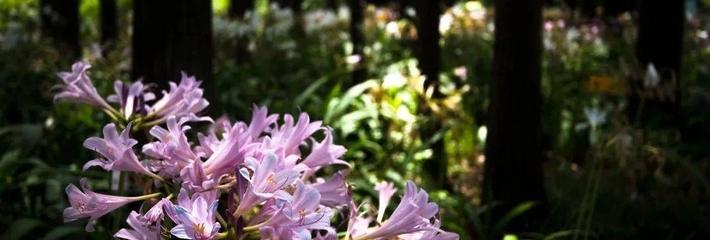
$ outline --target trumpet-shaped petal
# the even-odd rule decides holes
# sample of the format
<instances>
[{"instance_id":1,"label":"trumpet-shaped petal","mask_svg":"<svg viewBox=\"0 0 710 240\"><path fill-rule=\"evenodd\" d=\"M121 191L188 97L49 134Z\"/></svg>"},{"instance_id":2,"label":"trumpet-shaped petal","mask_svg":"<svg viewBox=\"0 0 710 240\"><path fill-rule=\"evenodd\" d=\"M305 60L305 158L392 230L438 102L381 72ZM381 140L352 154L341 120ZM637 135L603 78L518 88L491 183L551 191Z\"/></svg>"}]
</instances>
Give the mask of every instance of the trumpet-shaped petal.
<instances>
[{"instance_id":1,"label":"trumpet-shaped petal","mask_svg":"<svg viewBox=\"0 0 710 240\"><path fill-rule=\"evenodd\" d=\"M280 128L274 129L271 133L271 149L281 149L287 155L296 154L300 154L298 147L308 138L314 133L320 129L322 122L320 121L310 122L309 114L303 113L299 116L298 120L294 125L294 118L290 115L284 115L284 123Z\"/></svg>"},{"instance_id":2,"label":"trumpet-shaped petal","mask_svg":"<svg viewBox=\"0 0 710 240\"><path fill-rule=\"evenodd\" d=\"M444 231L440 229L441 224L439 220L435 220L435 223L428 229L421 231L413 233L399 235L398 238L404 240L419 240L423 239L434 240L458 240L459 236L454 233Z\"/></svg>"},{"instance_id":3,"label":"trumpet-shaped petal","mask_svg":"<svg viewBox=\"0 0 710 240\"><path fill-rule=\"evenodd\" d=\"M180 118L183 117L187 117L191 120L210 120L209 117L198 118L197 114L206 108L210 104L203 96L203 89L200 87L201 81L197 81L194 76L189 76L183 72L181 80L178 85L173 82L169 82L170 88L169 92L163 92L163 97L153 105L149 111L150 114L154 114L158 119L158 121L163 121L172 116Z\"/></svg>"},{"instance_id":4,"label":"trumpet-shaped petal","mask_svg":"<svg viewBox=\"0 0 710 240\"><path fill-rule=\"evenodd\" d=\"M388 220L384 221L379 227L368 230L367 233L351 233L354 239L374 239L399 237L406 234L426 232L437 228L432 225L431 220L438 211L438 206L434 203L428 201L428 194L423 190L418 190L414 182L408 181L406 185L405 191L401 201ZM381 208L387 206L380 206Z\"/></svg>"},{"instance_id":5,"label":"trumpet-shaped petal","mask_svg":"<svg viewBox=\"0 0 710 240\"><path fill-rule=\"evenodd\" d=\"M132 211L127 218L127 222L132 229L128 229L124 228L120 229L114 236L114 237L122 239L131 240L161 240L160 229L160 225L153 222L146 221L141 215L134 211Z\"/></svg>"},{"instance_id":6,"label":"trumpet-shaped petal","mask_svg":"<svg viewBox=\"0 0 710 240\"><path fill-rule=\"evenodd\" d=\"M129 134L131 126L130 123L119 135L114 124L110 123L103 128L103 132L104 138L92 137L84 141L84 147L93 150L100 154L102 158L92 160L86 163L83 168L85 170L93 166L99 166L108 171L127 171L140 173L148 175L152 177L159 178L158 176L151 172L139 162L131 147L138 143L136 140L130 138Z\"/></svg>"},{"instance_id":7,"label":"trumpet-shaped petal","mask_svg":"<svg viewBox=\"0 0 710 240\"><path fill-rule=\"evenodd\" d=\"M243 178L247 180L249 184L245 192L241 197L239 205L235 213L236 216L254 207L268 198L272 198L274 193L289 186L299 178L299 172L291 169L286 169L280 170L277 168L278 160L277 156L273 154L269 154L259 163L254 159L249 159L247 163L253 170L253 175L249 176L249 170L243 168L239 171Z\"/></svg>"},{"instance_id":8,"label":"trumpet-shaped petal","mask_svg":"<svg viewBox=\"0 0 710 240\"><path fill-rule=\"evenodd\" d=\"M178 197L178 205L171 204L166 204L166 209L169 215L177 225L170 231L173 236L183 239L196 239L200 240L215 239L216 236L221 226L216 220L216 215L217 204L216 193L212 192L196 193L191 199L183 188Z\"/></svg>"},{"instance_id":9,"label":"trumpet-shaped petal","mask_svg":"<svg viewBox=\"0 0 710 240\"><path fill-rule=\"evenodd\" d=\"M392 196L396 193L396 189L394 187L393 183L384 181L375 185L375 190L379 193L378 200L379 200L378 209L377 222L381 223L386 209Z\"/></svg>"},{"instance_id":10,"label":"trumpet-shaped petal","mask_svg":"<svg viewBox=\"0 0 710 240\"><path fill-rule=\"evenodd\" d=\"M243 124L235 124L230 130L228 134L225 134L225 138L214 151L214 153L207 159L203 165L206 174L216 176L226 173L231 173L236 172L238 166L244 162L245 155L256 147L256 144L252 144L250 136L246 132L246 126Z\"/></svg>"},{"instance_id":11,"label":"trumpet-shaped petal","mask_svg":"<svg viewBox=\"0 0 710 240\"><path fill-rule=\"evenodd\" d=\"M168 130L158 126L151 127L150 134L158 140L144 145L142 150L144 154L156 159L160 159L164 161L159 168L162 175L171 177L176 175L193 160L198 159L198 155L192 151L190 144L184 132L191 128L183 125L188 119L178 119L174 117L168 117L167 124Z\"/></svg>"},{"instance_id":12,"label":"trumpet-shaped petal","mask_svg":"<svg viewBox=\"0 0 710 240\"><path fill-rule=\"evenodd\" d=\"M194 160L192 164L184 168L181 172L181 178L183 181L182 185L184 189L186 189L192 192L201 192L211 190L213 190L219 182L219 177L213 178L205 174L202 164L201 160L197 159L198 160Z\"/></svg>"},{"instance_id":13,"label":"trumpet-shaped petal","mask_svg":"<svg viewBox=\"0 0 710 240\"><path fill-rule=\"evenodd\" d=\"M101 97L88 76L87 71L91 66L88 62L80 61L73 64L71 72L61 72L57 75L62 79L63 83L54 87L61 91L54 96L55 101L60 100L64 100L72 102L83 103L91 105L100 108L111 109L111 108L102 97Z\"/></svg>"},{"instance_id":14,"label":"trumpet-shaped petal","mask_svg":"<svg viewBox=\"0 0 710 240\"><path fill-rule=\"evenodd\" d=\"M314 188L319 191L321 196L320 203L323 205L330 207L334 207L347 205L351 200L351 196L349 195L347 186L345 182L345 177L342 172L338 172L332 177L329 180L316 183L311 185Z\"/></svg>"},{"instance_id":15,"label":"trumpet-shaped petal","mask_svg":"<svg viewBox=\"0 0 710 240\"><path fill-rule=\"evenodd\" d=\"M229 130L233 128L228 118L224 117L219 117L216 121L212 123L208 130L207 134L199 133L197 134L199 145L195 147L195 151L200 157L205 158L210 158L213 153L218 150L220 145L224 141L217 137L219 133L226 138L229 134Z\"/></svg>"},{"instance_id":16,"label":"trumpet-shaped petal","mask_svg":"<svg viewBox=\"0 0 710 240\"><path fill-rule=\"evenodd\" d=\"M130 85L118 80L114 82L115 94L108 96L107 101L120 104L120 110L125 119L129 119L135 113L145 114L147 110L146 102L149 101L154 100L155 95L148 90L140 80L130 84Z\"/></svg>"},{"instance_id":17,"label":"trumpet-shaped petal","mask_svg":"<svg viewBox=\"0 0 710 240\"><path fill-rule=\"evenodd\" d=\"M330 219L333 213L331 208L320 206L320 193L315 188L305 185L301 181L297 181L295 191L292 196L281 190L276 198L276 206L280 209L275 215L264 223L259 225L266 229L272 228L277 233L295 236L297 240L299 236L310 236L311 230L319 230L334 231L330 225Z\"/></svg>"},{"instance_id":18,"label":"trumpet-shaped petal","mask_svg":"<svg viewBox=\"0 0 710 240\"><path fill-rule=\"evenodd\" d=\"M247 131L252 137L253 139L257 139L268 126L275 124L278 118L277 114L268 115L268 109L265 107L258 107L254 104L252 112L252 118Z\"/></svg>"},{"instance_id":19,"label":"trumpet-shaped petal","mask_svg":"<svg viewBox=\"0 0 710 240\"><path fill-rule=\"evenodd\" d=\"M342 157L345 154L346 150L343 146L333 144L332 134L330 129L325 129L325 137L322 142L318 143L314 143L312 152L299 164L309 167L307 168L317 168L333 164L341 164L349 167L352 165L338 158Z\"/></svg>"},{"instance_id":20,"label":"trumpet-shaped petal","mask_svg":"<svg viewBox=\"0 0 710 240\"><path fill-rule=\"evenodd\" d=\"M65 222L73 221L84 218L89 218L89 222L86 227L86 230L90 232L93 231L93 226L96 220L102 216L110 212L131 202L132 202L152 197L153 195L149 195L137 197L128 197L107 195L93 192L85 186L85 180L82 178L82 190L72 184L67 187L66 191L71 207L66 208L63 213L64 221Z\"/></svg>"}]
</instances>

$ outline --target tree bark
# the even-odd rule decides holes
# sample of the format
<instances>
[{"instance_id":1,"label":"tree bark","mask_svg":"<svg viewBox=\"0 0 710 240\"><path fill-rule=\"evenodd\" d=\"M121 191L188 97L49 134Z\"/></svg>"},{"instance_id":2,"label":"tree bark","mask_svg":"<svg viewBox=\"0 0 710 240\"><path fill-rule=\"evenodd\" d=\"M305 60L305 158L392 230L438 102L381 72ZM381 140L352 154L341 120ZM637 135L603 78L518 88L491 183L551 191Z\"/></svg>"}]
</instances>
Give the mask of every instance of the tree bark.
<instances>
[{"instance_id":1,"label":"tree bark","mask_svg":"<svg viewBox=\"0 0 710 240\"><path fill-rule=\"evenodd\" d=\"M639 120L644 124L652 122L662 125L674 124L678 119L680 109L681 95L680 80L682 59L684 18L684 1L642 0L639 9L640 13L636 51L636 55L641 72L631 84L632 92L629 103L629 115L631 120ZM660 80L656 87L643 87L644 76L643 72L652 63L657 70Z\"/></svg>"},{"instance_id":2,"label":"tree bark","mask_svg":"<svg viewBox=\"0 0 710 240\"><path fill-rule=\"evenodd\" d=\"M495 0L495 34L493 64L493 80L490 85L490 100L488 122L488 133L485 150L486 154L484 189L484 200L489 204L500 204L492 211L492 223L497 223L505 213L522 203L530 201L537 203L536 207L513 220L507 227L506 231L517 232L533 229L544 213L545 199L543 184L542 155L541 94L542 12L542 0L517 1L513 0ZM502 236L492 236L497 239Z\"/></svg>"},{"instance_id":3,"label":"tree bark","mask_svg":"<svg viewBox=\"0 0 710 240\"><path fill-rule=\"evenodd\" d=\"M40 15L42 26L42 33L47 38L55 45L56 49L61 50L63 56L67 56L69 61L75 61L81 54L79 39L79 0L40 0Z\"/></svg>"},{"instance_id":4,"label":"tree bark","mask_svg":"<svg viewBox=\"0 0 710 240\"><path fill-rule=\"evenodd\" d=\"M144 1L135 1L133 6L134 16L133 27L132 78L159 84L163 87L168 87L168 81L179 81L181 70L202 80L208 98L213 96L211 87L212 83L212 14L211 1L195 0L156 0Z\"/></svg>"},{"instance_id":5,"label":"tree bark","mask_svg":"<svg viewBox=\"0 0 710 240\"><path fill-rule=\"evenodd\" d=\"M351 86L363 82L367 76L367 71L365 62L366 60L364 53L365 38L363 32L364 11L366 4L364 0L348 0L348 6L351 16L349 29L351 41L353 45L353 50L352 54L360 56L360 61L355 66L352 75L351 83L344 85Z\"/></svg>"},{"instance_id":6,"label":"tree bark","mask_svg":"<svg viewBox=\"0 0 710 240\"><path fill-rule=\"evenodd\" d=\"M233 19L239 21L245 21L246 13L254 10L254 0L231 0L229 11L229 16ZM249 62L251 56L248 50L248 45L249 39L244 36L238 36L236 40L235 51L235 62L239 64L243 64Z\"/></svg>"},{"instance_id":7,"label":"tree bark","mask_svg":"<svg viewBox=\"0 0 710 240\"><path fill-rule=\"evenodd\" d=\"M231 0L230 3L228 14L231 18L236 19L243 19L245 16L246 12L251 11L253 11L254 7L254 0Z\"/></svg>"},{"instance_id":8,"label":"tree bark","mask_svg":"<svg viewBox=\"0 0 710 240\"><path fill-rule=\"evenodd\" d=\"M111 49L115 43L118 37L117 7L116 0L100 0L100 14L101 36L101 42L103 46L107 49Z\"/></svg>"},{"instance_id":9,"label":"tree bark","mask_svg":"<svg viewBox=\"0 0 710 240\"><path fill-rule=\"evenodd\" d=\"M339 7L339 3L338 0L326 0L326 7L331 10L337 13Z\"/></svg>"},{"instance_id":10,"label":"tree bark","mask_svg":"<svg viewBox=\"0 0 710 240\"><path fill-rule=\"evenodd\" d=\"M440 60L440 48L439 44L440 36L439 27L438 29L441 9L441 2L438 0L418 0L413 3L417 14L416 24L418 36L415 52L418 60L418 67L422 72L426 79L425 84L425 88L434 88L432 99L436 99L441 97L438 88L439 84ZM445 151L443 139L441 138L431 143L432 157L425 162L424 166L430 178L430 187L441 189L453 190L448 183L447 176L448 163ZM422 135L426 137L432 137L442 129L442 124L440 120L434 116L430 109L426 109L426 114L431 116L427 126L423 126Z\"/></svg>"}]
</instances>

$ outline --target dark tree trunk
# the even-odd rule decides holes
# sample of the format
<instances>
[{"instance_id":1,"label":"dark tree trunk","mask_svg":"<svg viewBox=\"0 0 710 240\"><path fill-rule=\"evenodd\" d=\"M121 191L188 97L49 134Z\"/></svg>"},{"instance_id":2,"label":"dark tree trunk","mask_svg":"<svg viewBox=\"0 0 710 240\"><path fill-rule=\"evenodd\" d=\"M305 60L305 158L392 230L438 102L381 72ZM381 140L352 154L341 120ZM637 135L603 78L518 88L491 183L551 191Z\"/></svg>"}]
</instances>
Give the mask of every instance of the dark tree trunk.
<instances>
[{"instance_id":1,"label":"dark tree trunk","mask_svg":"<svg viewBox=\"0 0 710 240\"><path fill-rule=\"evenodd\" d=\"M418 47L417 52L418 66L422 73L426 78L426 87L432 87L435 89L434 94L439 94L437 90L439 83L440 59L440 51L439 42L440 38L439 25L439 18L441 10L440 1L438 0L418 0L414 3L418 18L417 25L418 40L417 38Z\"/></svg>"},{"instance_id":2,"label":"dark tree trunk","mask_svg":"<svg viewBox=\"0 0 710 240\"><path fill-rule=\"evenodd\" d=\"M654 122L661 125L673 125L678 119L680 107L681 94L680 81L683 43L684 13L684 1L642 0L640 6L640 12L636 53L641 72L632 83L632 90L629 103L629 114L632 120L641 120L643 124ZM657 70L660 80L657 86L651 87L645 87L643 83L644 79L644 72L649 64L653 64Z\"/></svg>"},{"instance_id":3,"label":"dark tree trunk","mask_svg":"<svg viewBox=\"0 0 710 240\"><path fill-rule=\"evenodd\" d=\"M440 49L439 42L440 38L439 27L439 19L442 6L440 0L418 0L413 3L417 13L416 24L418 36L415 50L418 61L418 66L422 73L426 78L425 87L434 89L432 98L437 99L442 95L438 92L440 64ZM447 177L447 160L442 137L431 144L432 158L425 162L424 166L431 179L431 187L450 190L453 188L448 184ZM431 115L431 120L422 131L423 136L428 137L433 136L442 129L442 124L440 120L434 116L433 112L427 112L426 114Z\"/></svg>"},{"instance_id":4,"label":"dark tree trunk","mask_svg":"<svg viewBox=\"0 0 710 240\"><path fill-rule=\"evenodd\" d=\"M515 0L495 0L495 34L493 64L493 80L490 84L490 98L488 126L488 135L486 145L485 184L485 201L489 204L501 204L492 211L492 223L497 223L503 215L519 204L530 201L536 202L538 207L517 217L508 227L506 231L518 232L533 229L544 212L545 200L542 166L543 158L542 148L541 99L542 0L519 1ZM494 239L502 236L493 236Z\"/></svg>"},{"instance_id":5,"label":"dark tree trunk","mask_svg":"<svg viewBox=\"0 0 710 240\"><path fill-rule=\"evenodd\" d=\"M365 38L363 32L364 11L366 4L364 0L348 0L348 6L351 16L349 29L351 41L353 45L353 50L352 54L360 56L360 61L355 66L352 76L352 82L345 86L351 86L362 82L366 79L367 73L364 52Z\"/></svg>"},{"instance_id":6,"label":"dark tree trunk","mask_svg":"<svg viewBox=\"0 0 710 240\"><path fill-rule=\"evenodd\" d=\"M111 50L117 39L118 35L117 10L116 0L100 0L100 14L101 36L101 42L104 47Z\"/></svg>"},{"instance_id":7,"label":"dark tree trunk","mask_svg":"<svg viewBox=\"0 0 710 240\"><path fill-rule=\"evenodd\" d=\"M141 78L147 82L157 83L163 87L167 86L168 81L180 81L180 71L184 71L189 75L194 75L203 82L208 98L213 96L211 92L212 68L212 16L211 1L197 0L151 0L149 1L134 1L133 44L133 59L132 78L137 79Z\"/></svg>"},{"instance_id":8,"label":"dark tree trunk","mask_svg":"<svg viewBox=\"0 0 710 240\"><path fill-rule=\"evenodd\" d=\"M228 13L231 18L236 19L243 19L248 11L253 11L254 7L254 0L231 0Z\"/></svg>"},{"instance_id":9,"label":"dark tree trunk","mask_svg":"<svg viewBox=\"0 0 710 240\"><path fill-rule=\"evenodd\" d=\"M79 41L79 0L40 0L40 13L42 25L42 34L46 37L55 45L56 49L61 50L62 55L68 57L70 61L73 61L81 55Z\"/></svg>"},{"instance_id":10,"label":"dark tree trunk","mask_svg":"<svg viewBox=\"0 0 710 240\"><path fill-rule=\"evenodd\" d=\"M245 21L246 13L254 10L254 0L231 0L229 11L229 16L233 19L239 21ZM249 38L242 36L240 36L235 39L236 43L235 50L235 59L236 63L241 64L247 63L251 57L248 51L248 46Z\"/></svg>"},{"instance_id":11,"label":"dark tree trunk","mask_svg":"<svg viewBox=\"0 0 710 240\"><path fill-rule=\"evenodd\" d=\"M326 7L331 10L335 12L339 11L338 10L339 5L338 0L326 0Z\"/></svg>"}]
</instances>

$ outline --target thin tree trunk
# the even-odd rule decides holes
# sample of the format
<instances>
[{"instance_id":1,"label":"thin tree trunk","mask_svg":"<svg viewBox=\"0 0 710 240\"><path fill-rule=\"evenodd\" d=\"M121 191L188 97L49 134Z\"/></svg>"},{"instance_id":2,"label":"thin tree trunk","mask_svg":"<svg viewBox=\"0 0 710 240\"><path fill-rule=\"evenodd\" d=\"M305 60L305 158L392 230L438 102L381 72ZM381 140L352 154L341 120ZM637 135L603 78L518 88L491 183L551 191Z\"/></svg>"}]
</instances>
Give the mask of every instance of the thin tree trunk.
<instances>
[{"instance_id":1,"label":"thin tree trunk","mask_svg":"<svg viewBox=\"0 0 710 240\"><path fill-rule=\"evenodd\" d=\"M490 98L488 126L488 135L486 143L486 156L484 190L484 198L487 204L501 204L493 210L491 223L497 223L505 213L522 203L530 201L536 202L538 207L517 217L508 227L507 231L518 232L531 229L544 212L545 200L542 166L543 156L542 150L541 99L542 8L542 0L519 1L515 0L495 0L495 33L493 67L494 78L490 85ZM502 236L493 236L494 239Z\"/></svg>"},{"instance_id":2,"label":"thin tree trunk","mask_svg":"<svg viewBox=\"0 0 710 240\"><path fill-rule=\"evenodd\" d=\"M55 45L56 49L60 49L63 56L67 56L69 61L75 61L81 54L79 42L79 0L40 0L40 13L42 25L42 33L47 38Z\"/></svg>"},{"instance_id":3,"label":"thin tree trunk","mask_svg":"<svg viewBox=\"0 0 710 240\"><path fill-rule=\"evenodd\" d=\"M629 115L632 120L641 120L644 124L653 121L662 125L674 124L678 120L681 98L680 82L683 44L684 12L684 1L641 0L636 54L641 70L646 70L649 64L654 64L660 79L657 86L644 86L644 80L645 74L640 74L632 83L632 90L629 103Z\"/></svg>"},{"instance_id":4,"label":"thin tree trunk","mask_svg":"<svg viewBox=\"0 0 710 240\"><path fill-rule=\"evenodd\" d=\"M181 70L190 75L195 75L198 79L203 81L207 98L213 96L211 87L212 83L212 16L211 1L195 0L151 0L149 1L134 1L133 42L133 59L132 78L137 79L141 78L147 82L157 83L166 88L168 81L179 81Z\"/></svg>"},{"instance_id":5,"label":"thin tree trunk","mask_svg":"<svg viewBox=\"0 0 710 240\"><path fill-rule=\"evenodd\" d=\"M360 61L355 66L352 76L351 83L345 85L349 86L357 84L362 82L366 79L367 71L365 62L366 60L364 53L365 38L363 32L364 11L366 4L364 0L348 0L348 6L351 16L349 29L351 41L353 45L353 50L352 54L360 57Z\"/></svg>"},{"instance_id":6,"label":"thin tree trunk","mask_svg":"<svg viewBox=\"0 0 710 240\"><path fill-rule=\"evenodd\" d=\"M100 0L100 14L101 36L101 42L103 46L107 49L113 48L118 36L117 10L116 0Z\"/></svg>"},{"instance_id":7,"label":"thin tree trunk","mask_svg":"<svg viewBox=\"0 0 710 240\"><path fill-rule=\"evenodd\" d=\"M236 19L243 19L248 11L253 11L254 7L254 0L231 0L228 13L231 18Z\"/></svg>"},{"instance_id":8,"label":"thin tree trunk","mask_svg":"<svg viewBox=\"0 0 710 240\"><path fill-rule=\"evenodd\" d=\"M425 88L433 88L434 92L432 98L436 99L441 97L438 88L439 84L440 60L440 48L439 44L440 36L439 27L438 29L441 9L441 2L438 0L418 0L413 3L417 13L417 29L418 37L415 51L418 61L418 66L422 73L426 77ZM439 189L453 190L448 183L447 176L448 162L445 151L443 139L440 138L431 144L432 158L426 161L424 166L431 179L430 186ZM442 128L441 120L433 116L434 112L426 112L431 116L431 120L424 128L422 132L423 136L430 137L438 133Z\"/></svg>"},{"instance_id":9,"label":"thin tree trunk","mask_svg":"<svg viewBox=\"0 0 710 240\"><path fill-rule=\"evenodd\" d=\"M338 0L326 0L326 7L331 10L335 12L337 12L339 7L339 4Z\"/></svg>"},{"instance_id":10,"label":"thin tree trunk","mask_svg":"<svg viewBox=\"0 0 710 240\"><path fill-rule=\"evenodd\" d=\"M229 16L233 19L239 21L245 21L246 13L254 10L254 0L232 0L230 4L229 12ZM248 49L248 45L249 39L244 36L238 36L236 40L235 53L235 62L239 64L243 64L249 62L251 57Z\"/></svg>"}]
</instances>

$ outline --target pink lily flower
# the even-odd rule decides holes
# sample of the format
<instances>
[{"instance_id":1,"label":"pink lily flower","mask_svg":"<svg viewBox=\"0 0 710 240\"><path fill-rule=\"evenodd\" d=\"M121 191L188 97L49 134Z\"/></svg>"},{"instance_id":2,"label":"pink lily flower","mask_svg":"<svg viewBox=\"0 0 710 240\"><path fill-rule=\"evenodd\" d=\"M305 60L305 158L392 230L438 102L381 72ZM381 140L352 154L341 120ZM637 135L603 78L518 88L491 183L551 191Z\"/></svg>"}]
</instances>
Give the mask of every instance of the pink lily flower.
<instances>
[{"instance_id":1,"label":"pink lily flower","mask_svg":"<svg viewBox=\"0 0 710 240\"><path fill-rule=\"evenodd\" d=\"M246 155L254 149L256 148L257 144L252 143L250 135L246 134L246 126L242 123L233 125L228 134L225 134L225 138L214 151L214 153L204 162L203 166L206 174L214 176L218 176L227 173L234 173L237 169L237 167L243 163Z\"/></svg>"},{"instance_id":2,"label":"pink lily flower","mask_svg":"<svg viewBox=\"0 0 710 240\"><path fill-rule=\"evenodd\" d=\"M279 160L275 154L269 154L259 163L253 158L247 159L247 165L253 169L253 175L249 175L249 170L243 167L240 171L241 176L249 182L248 186L246 190L240 198L239 205L234 213L237 216L252 208L265 200L274 196L274 193L289 186L299 178L299 172L292 169L278 169L277 166Z\"/></svg>"},{"instance_id":3,"label":"pink lily flower","mask_svg":"<svg viewBox=\"0 0 710 240\"><path fill-rule=\"evenodd\" d=\"M160 159L164 162L159 165L161 175L173 177L177 175L180 171L192 161L198 159L198 155L192 151L191 146L187 139L185 132L191 127L182 125L188 120L185 118L179 120L174 117L167 118L167 130L159 126L155 126L150 129L150 134L159 140L144 145L142 149L143 153L155 159Z\"/></svg>"},{"instance_id":4,"label":"pink lily flower","mask_svg":"<svg viewBox=\"0 0 710 240\"><path fill-rule=\"evenodd\" d=\"M198 118L197 114L206 108L210 104L203 96L203 89L200 87L201 81L197 81L194 76L189 76L183 72L180 84L175 84L174 82L170 82L170 92L163 92L162 98L155 103L149 110L149 115L157 116L159 122L165 121L170 116L181 118L182 117L187 117L191 120L204 121L212 121L209 117Z\"/></svg>"},{"instance_id":5,"label":"pink lily flower","mask_svg":"<svg viewBox=\"0 0 710 240\"><path fill-rule=\"evenodd\" d=\"M132 210L127 219L127 222L132 229L123 228L114 234L114 237L122 239L131 240L161 240L160 223L156 224L153 222L146 221L141 215Z\"/></svg>"},{"instance_id":6,"label":"pink lily flower","mask_svg":"<svg viewBox=\"0 0 710 240\"><path fill-rule=\"evenodd\" d=\"M129 123L119 136L114 123L109 123L103 129L104 138L91 137L84 141L84 147L90 149L99 153L104 158L99 158L89 161L83 167L83 171L94 166L99 166L108 171L127 171L141 173L161 180L162 178L153 173L140 163L132 148L138 142L128 136L131 128Z\"/></svg>"},{"instance_id":7,"label":"pink lily flower","mask_svg":"<svg viewBox=\"0 0 710 240\"><path fill-rule=\"evenodd\" d=\"M321 195L320 204L330 207L335 207L347 205L351 201L351 197L349 193L348 188L345 182L345 174L341 172L337 172L333 177L326 181L320 181L311 185L314 188L319 191L320 195Z\"/></svg>"},{"instance_id":8,"label":"pink lily flower","mask_svg":"<svg viewBox=\"0 0 710 240\"><path fill-rule=\"evenodd\" d=\"M458 240L459 236L454 233L444 231L440 229L441 223L437 218L434 223L431 227L425 230L417 232L406 234L399 235L398 237L403 240L419 240L423 239L436 240Z\"/></svg>"},{"instance_id":9,"label":"pink lily flower","mask_svg":"<svg viewBox=\"0 0 710 240\"><path fill-rule=\"evenodd\" d=\"M301 169L305 168L316 169L325 166L335 164L340 164L351 168L350 164L340 159L346 152L345 146L337 145L333 144L332 133L330 129L325 129L325 138L319 143L313 143L313 149L309 155L301 162L299 164Z\"/></svg>"},{"instance_id":10,"label":"pink lily flower","mask_svg":"<svg viewBox=\"0 0 710 240\"><path fill-rule=\"evenodd\" d=\"M192 164L182 169L180 177L183 180L182 185L183 189L187 189L191 192L201 192L210 190L214 190L218 183L221 177L217 178L211 178L210 176L206 175L202 166L202 161L198 159L194 160Z\"/></svg>"},{"instance_id":11,"label":"pink lily flower","mask_svg":"<svg viewBox=\"0 0 710 240\"><path fill-rule=\"evenodd\" d=\"M391 197L396 193L396 189L394 187L393 183L384 181L375 185L375 189L379 194L378 198L379 202L378 206L377 223L381 223L386 209L389 204Z\"/></svg>"},{"instance_id":12,"label":"pink lily flower","mask_svg":"<svg viewBox=\"0 0 710 240\"><path fill-rule=\"evenodd\" d=\"M59 78L62 78L63 84L58 85L54 88L60 89L60 92L54 96L54 100L65 100L71 102L83 103L97 107L107 109L112 109L112 107L101 97L88 76L87 71L92 66L88 62L82 61L78 61L72 65L72 69L71 72L62 72L58 73Z\"/></svg>"},{"instance_id":13,"label":"pink lily flower","mask_svg":"<svg viewBox=\"0 0 710 240\"><path fill-rule=\"evenodd\" d=\"M131 202L142 200L158 196L160 193L134 197L115 196L96 193L86 187L86 180L82 178L81 182L82 190L81 190L71 183L66 189L66 191L71 207L65 208L63 214L64 218L64 222L74 221L83 218L89 218L89 222L86 226L86 231L91 232L94 230L93 226L98 218L110 212Z\"/></svg>"},{"instance_id":14,"label":"pink lily flower","mask_svg":"<svg viewBox=\"0 0 710 240\"><path fill-rule=\"evenodd\" d=\"M145 114L147 107L146 102L155 99L155 95L147 89L141 81L137 81L129 85L117 79L114 83L115 94L108 96L107 101L120 104L120 110L125 119L129 119L135 113L140 113Z\"/></svg>"},{"instance_id":15,"label":"pink lily flower","mask_svg":"<svg viewBox=\"0 0 710 240\"><path fill-rule=\"evenodd\" d=\"M293 116L289 115L284 115L284 124L277 128L271 130L270 134L272 141L271 140L272 149L281 148L286 155L297 154L301 154L298 148L304 141L321 128L322 122L320 121L311 122L307 113L301 113L297 122L294 124Z\"/></svg>"},{"instance_id":16,"label":"pink lily flower","mask_svg":"<svg viewBox=\"0 0 710 240\"><path fill-rule=\"evenodd\" d=\"M276 201L276 206L280 209L275 215L265 222L257 225L261 233L267 235L277 233L281 236L291 236L287 239L309 239L312 230L319 230L334 231L330 225L330 219L333 214L332 210L327 207L320 206L320 194L315 188L305 185L302 181L297 181L295 191L292 196L282 190L277 194ZM303 237L308 236L308 238Z\"/></svg>"},{"instance_id":17,"label":"pink lily flower","mask_svg":"<svg viewBox=\"0 0 710 240\"><path fill-rule=\"evenodd\" d=\"M254 104L252 112L252 117L251 121L247 130L248 134L255 140L263 133L266 128L276 123L278 116L277 114L268 115L268 109L265 107L259 107Z\"/></svg>"},{"instance_id":18,"label":"pink lily flower","mask_svg":"<svg viewBox=\"0 0 710 240\"><path fill-rule=\"evenodd\" d=\"M203 158L209 158L219 147L219 146L224 140L218 139L217 135L219 134L224 137L222 139L226 138L230 129L232 129L232 125L226 117L219 117L216 121L212 123L208 130L207 134L199 133L197 134L199 145L195 147L195 151L197 155Z\"/></svg>"},{"instance_id":19,"label":"pink lily flower","mask_svg":"<svg viewBox=\"0 0 710 240\"><path fill-rule=\"evenodd\" d=\"M368 239L375 239L400 237L401 235L436 229L431 223L431 219L435 216L438 211L438 206L434 203L428 201L428 194L423 190L418 190L414 182L408 181L406 185L405 191L401 201L388 220L384 221L379 227L372 229L368 229L367 233L351 233L355 240ZM380 206L381 209L387 206Z\"/></svg>"},{"instance_id":20,"label":"pink lily flower","mask_svg":"<svg viewBox=\"0 0 710 240\"><path fill-rule=\"evenodd\" d=\"M178 196L178 206L167 202L165 207L168 215L177 225L170 231L173 236L183 239L187 239L206 240L215 238L221 226L216 220L217 201L216 196L216 192L211 192L197 193L190 197L186 190L182 189Z\"/></svg>"}]
</instances>

